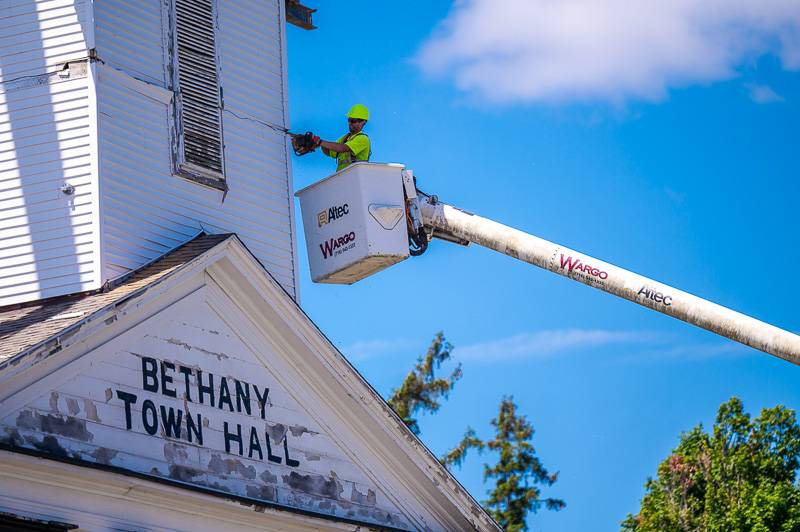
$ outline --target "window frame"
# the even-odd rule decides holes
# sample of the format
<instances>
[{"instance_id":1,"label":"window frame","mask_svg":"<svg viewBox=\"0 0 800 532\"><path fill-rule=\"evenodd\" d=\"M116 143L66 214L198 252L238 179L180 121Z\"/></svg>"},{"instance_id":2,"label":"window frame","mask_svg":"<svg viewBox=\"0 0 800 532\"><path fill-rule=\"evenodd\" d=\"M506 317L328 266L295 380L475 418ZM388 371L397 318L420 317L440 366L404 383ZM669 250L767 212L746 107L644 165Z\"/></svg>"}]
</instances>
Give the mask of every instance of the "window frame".
<instances>
[{"instance_id":1,"label":"window frame","mask_svg":"<svg viewBox=\"0 0 800 532\"><path fill-rule=\"evenodd\" d=\"M211 188L225 192L228 190L226 178L223 114L224 105L219 47L219 13L217 0L209 0L211 5L211 30L214 36L214 69L216 73L218 96L218 111L220 158L221 172L197 164L187 159L185 147L185 129L183 101L180 79L180 61L178 44L177 3L184 0L165 0L166 14L168 18L166 42L168 51L166 63L167 71L166 78L169 83L173 98L170 126L172 139L172 171L174 175Z\"/></svg>"}]
</instances>

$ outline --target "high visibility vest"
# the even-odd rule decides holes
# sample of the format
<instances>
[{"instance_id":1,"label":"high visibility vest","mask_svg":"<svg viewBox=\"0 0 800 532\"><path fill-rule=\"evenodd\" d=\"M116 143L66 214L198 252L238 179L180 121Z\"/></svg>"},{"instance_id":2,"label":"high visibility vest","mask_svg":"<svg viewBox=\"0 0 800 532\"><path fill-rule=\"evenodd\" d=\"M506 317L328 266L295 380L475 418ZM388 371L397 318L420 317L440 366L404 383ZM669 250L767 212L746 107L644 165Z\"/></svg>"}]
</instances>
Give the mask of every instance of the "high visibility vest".
<instances>
[{"instance_id":1,"label":"high visibility vest","mask_svg":"<svg viewBox=\"0 0 800 532\"><path fill-rule=\"evenodd\" d=\"M368 136L363 131L350 136L349 133L339 138L337 142L346 144L356 138L362 136L366 139L367 143L366 151L363 149L356 153L350 153L349 151L337 153L335 152L330 152L332 157L337 158L337 167L336 171L339 171L356 161L369 161L371 154L371 143Z\"/></svg>"}]
</instances>

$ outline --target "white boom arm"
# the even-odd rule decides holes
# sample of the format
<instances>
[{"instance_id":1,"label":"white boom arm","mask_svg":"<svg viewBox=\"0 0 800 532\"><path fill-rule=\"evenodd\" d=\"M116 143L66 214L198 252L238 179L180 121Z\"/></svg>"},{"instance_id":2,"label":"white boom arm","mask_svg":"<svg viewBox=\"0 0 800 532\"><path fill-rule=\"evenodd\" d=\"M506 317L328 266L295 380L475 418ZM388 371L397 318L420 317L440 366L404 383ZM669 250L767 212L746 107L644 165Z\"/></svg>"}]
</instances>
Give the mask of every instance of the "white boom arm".
<instances>
[{"instance_id":1,"label":"white boom arm","mask_svg":"<svg viewBox=\"0 0 800 532\"><path fill-rule=\"evenodd\" d=\"M480 245L591 286L716 333L741 343L800 365L800 336L773 326L724 307L565 247L439 202L434 198L417 197L424 226L445 232L457 238Z\"/></svg>"}]
</instances>

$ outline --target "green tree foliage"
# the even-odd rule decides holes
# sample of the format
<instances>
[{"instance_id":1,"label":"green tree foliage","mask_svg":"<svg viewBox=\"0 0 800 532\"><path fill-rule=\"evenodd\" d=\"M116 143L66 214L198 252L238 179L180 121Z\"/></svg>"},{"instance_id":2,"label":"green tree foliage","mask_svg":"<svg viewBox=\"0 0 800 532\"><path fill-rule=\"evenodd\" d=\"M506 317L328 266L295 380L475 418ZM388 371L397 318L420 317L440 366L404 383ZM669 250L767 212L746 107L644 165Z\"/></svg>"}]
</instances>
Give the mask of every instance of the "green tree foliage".
<instances>
[{"instance_id":1,"label":"green tree foliage","mask_svg":"<svg viewBox=\"0 0 800 532\"><path fill-rule=\"evenodd\" d=\"M436 377L436 372L444 362L450 359L453 347L445 338L442 332L438 332L432 341L424 357L420 357L414 367L405 378L400 388L392 390L388 403L413 433L419 435L420 430L416 417L418 412L423 411L434 413L440 408L440 399L447 396L462 375L460 363L447 378Z\"/></svg>"},{"instance_id":2,"label":"green tree foliage","mask_svg":"<svg viewBox=\"0 0 800 532\"><path fill-rule=\"evenodd\" d=\"M474 429L468 427L461 441L456 447L452 449L441 458L440 462L449 468L454 465L460 467L465 459L469 449L474 448L481 452L484 450L485 446L484 442L478 438Z\"/></svg>"},{"instance_id":3,"label":"green tree foliage","mask_svg":"<svg viewBox=\"0 0 800 532\"><path fill-rule=\"evenodd\" d=\"M529 512L537 512L543 505L550 509L562 509L566 504L560 499L542 499L538 485L552 485L557 479L557 473L549 474L540 461L531 442L534 432L533 427L525 417L517 414L517 406L510 396L501 401L498 417L490 421L496 432L495 438L484 443L472 428L467 429L459 445L447 453L441 460L446 466L461 465L470 449L475 449L481 452L487 447L500 457L494 467L484 466L484 481L491 479L496 482L489 499L484 504L487 510L506 531L527 530L526 519ZM460 363L447 378L437 377L437 372L443 363L451 358L452 346L440 331L434 338L424 357L420 357L399 388L392 390L388 403L413 433L419 435L420 430L416 417L420 411L435 413L440 407L440 399L446 398L462 375Z\"/></svg>"},{"instance_id":4,"label":"green tree foliage","mask_svg":"<svg viewBox=\"0 0 800 532\"><path fill-rule=\"evenodd\" d=\"M701 425L681 435L680 441L669 457L659 465L656 478L646 481L646 491L638 515L629 515L622 523L622 530L629 532L681 532L685 531L730 532L800 532L800 486L797 481L800 452L800 429L793 411L782 406L766 409L754 421L744 410L741 401L735 397L720 406L712 433L706 433Z\"/></svg>"},{"instance_id":5,"label":"green tree foliage","mask_svg":"<svg viewBox=\"0 0 800 532\"><path fill-rule=\"evenodd\" d=\"M531 441L534 434L534 429L526 417L517 413L517 406L512 397L504 397L500 404L498 416L490 422L495 430L494 438L486 442L479 439L473 429L468 428L459 445L445 455L441 461L446 465L461 465L469 449L475 449L481 452L486 448L499 454L498 462L494 466L484 465L484 481L491 479L495 481L494 488L490 491L488 500L483 505L496 521L508 532L527 530L526 518L529 512L535 513L544 505L547 509L558 510L565 508L564 500L541 497L540 485L549 486L556 482L559 473L550 474L542 464Z\"/></svg>"},{"instance_id":6,"label":"green tree foliage","mask_svg":"<svg viewBox=\"0 0 800 532\"><path fill-rule=\"evenodd\" d=\"M500 525L508 532L527 530L526 519L528 512L537 512L543 504L547 509L558 510L565 508L564 500L550 498L542 499L540 490L537 485L549 486L556 482L559 473L550 474L541 463L531 442L535 430L524 415L517 415L517 406L511 397L504 397L500 404L499 415L490 422L496 431L495 438L485 443L488 449L499 453L499 460L493 467L485 466L484 479L495 479L495 486L484 505Z\"/></svg>"}]
</instances>

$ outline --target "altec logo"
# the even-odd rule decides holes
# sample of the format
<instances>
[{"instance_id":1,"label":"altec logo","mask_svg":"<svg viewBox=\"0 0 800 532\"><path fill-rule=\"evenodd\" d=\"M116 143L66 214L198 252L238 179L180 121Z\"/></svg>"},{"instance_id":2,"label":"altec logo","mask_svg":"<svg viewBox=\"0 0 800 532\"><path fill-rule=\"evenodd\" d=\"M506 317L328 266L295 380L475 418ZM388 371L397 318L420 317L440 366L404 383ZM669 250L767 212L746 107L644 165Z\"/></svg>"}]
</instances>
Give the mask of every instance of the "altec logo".
<instances>
[{"instance_id":1,"label":"altec logo","mask_svg":"<svg viewBox=\"0 0 800 532\"><path fill-rule=\"evenodd\" d=\"M319 228L320 227L344 216L349 214L349 204L343 204L345 205L331 207L326 211L322 211L318 213L317 218Z\"/></svg>"},{"instance_id":2,"label":"altec logo","mask_svg":"<svg viewBox=\"0 0 800 532\"><path fill-rule=\"evenodd\" d=\"M319 245L324 259L326 259L330 256L333 256L336 251L347 246L347 248L352 247L346 245L355 243L356 236L354 232L351 232L339 238L332 238L325 242Z\"/></svg>"},{"instance_id":3,"label":"altec logo","mask_svg":"<svg viewBox=\"0 0 800 532\"><path fill-rule=\"evenodd\" d=\"M561 269L566 269L570 272L577 270L589 275L603 279L607 279L608 273L587 264L583 264L580 260L570 256L566 257L561 253Z\"/></svg>"},{"instance_id":4,"label":"altec logo","mask_svg":"<svg viewBox=\"0 0 800 532\"><path fill-rule=\"evenodd\" d=\"M649 299L657 303L663 304L665 306L671 306L673 298L658 291L654 288L646 285L641 287L637 295L639 296L643 296L647 299Z\"/></svg>"}]
</instances>

